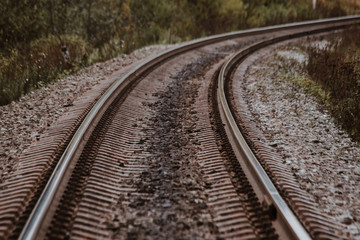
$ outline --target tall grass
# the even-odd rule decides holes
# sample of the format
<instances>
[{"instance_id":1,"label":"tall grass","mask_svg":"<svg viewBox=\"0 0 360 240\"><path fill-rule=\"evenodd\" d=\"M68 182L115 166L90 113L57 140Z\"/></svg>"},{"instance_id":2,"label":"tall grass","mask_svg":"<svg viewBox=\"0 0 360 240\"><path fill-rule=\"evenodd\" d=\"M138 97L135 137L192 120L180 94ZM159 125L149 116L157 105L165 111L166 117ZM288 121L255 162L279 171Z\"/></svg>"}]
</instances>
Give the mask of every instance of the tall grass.
<instances>
[{"instance_id":1,"label":"tall grass","mask_svg":"<svg viewBox=\"0 0 360 240\"><path fill-rule=\"evenodd\" d=\"M307 48L309 59L306 68L311 78L320 84L329 97L329 102L328 107L332 115L350 135L355 140L360 141L360 60L359 56L360 50L360 28L353 28L343 32L340 39L335 37L324 49L316 47L311 47Z\"/></svg>"}]
</instances>

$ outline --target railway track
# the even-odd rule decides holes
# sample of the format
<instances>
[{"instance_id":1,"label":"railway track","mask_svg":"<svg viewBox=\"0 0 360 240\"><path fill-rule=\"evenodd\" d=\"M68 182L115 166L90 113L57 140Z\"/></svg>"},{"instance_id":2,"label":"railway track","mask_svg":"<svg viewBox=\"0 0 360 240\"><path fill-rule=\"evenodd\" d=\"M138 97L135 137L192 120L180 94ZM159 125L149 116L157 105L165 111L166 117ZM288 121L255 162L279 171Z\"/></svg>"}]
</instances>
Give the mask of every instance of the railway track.
<instances>
[{"instance_id":1,"label":"railway track","mask_svg":"<svg viewBox=\"0 0 360 240\"><path fill-rule=\"evenodd\" d=\"M316 209L306 193L300 190L293 176L284 170L278 157L258 141L259 136L239 103L232 100L236 94L232 89L233 73L244 58L262 47L283 40L337 29L360 22L360 17L343 18L285 25L222 35L188 43L148 60L127 73L104 92L99 100L83 107L78 118L74 119L70 129L59 129L53 132L53 138L60 134L62 140L36 148L24 159L16 172L0 185L0 238L47 239L150 238L160 239L177 238L195 238L212 239L219 238L258 239L335 239L344 238L340 226Z\"/></svg>"}]
</instances>

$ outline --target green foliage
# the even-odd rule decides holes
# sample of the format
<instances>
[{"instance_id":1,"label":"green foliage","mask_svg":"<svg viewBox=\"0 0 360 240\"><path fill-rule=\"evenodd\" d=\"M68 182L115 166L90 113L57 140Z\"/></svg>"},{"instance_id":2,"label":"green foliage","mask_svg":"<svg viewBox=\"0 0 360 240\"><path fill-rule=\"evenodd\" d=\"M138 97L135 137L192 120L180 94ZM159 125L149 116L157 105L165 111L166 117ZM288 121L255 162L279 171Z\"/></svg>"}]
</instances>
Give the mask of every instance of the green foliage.
<instances>
[{"instance_id":1,"label":"green foliage","mask_svg":"<svg viewBox=\"0 0 360 240\"><path fill-rule=\"evenodd\" d=\"M0 53L1 57L0 76L0 104L5 104L18 98L23 94L32 89L52 81L65 69L74 71L80 67L98 61L103 61L146 45L158 43L174 43L214 34L243 29L323 17L336 16L359 12L359 0L317 0L316 10L312 10L311 1L307 0L177 0L173 1L161 0L73 0L2 0L0 4ZM61 60L61 54L59 50L62 44L67 44L72 62L65 67Z\"/></svg>"},{"instance_id":2,"label":"green foliage","mask_svg":"<svg viewBox=\"0 0 360 240\"><path fill-rule=\"evenodd\" d=\"M44 6L43 2L32 0L8 0L4 1L0 1L0 49L5 49L11 51L11 49L25 43L37 38L41 36L42 32L45 30L45 26L41 24L44 20L42 14L39 14L41 10Z\"/></svg>"},{"instance_id":3,"label":"green foliage","mask_svg":"<svg viewBox=\"0 0 360 240\"><path fill-rule=\"evenodd\" d=\"M327 107L329 107L329 100L330 96L329 95L319 84L308 78L301 76L293 76L288 79L296 85L305 90L305 92L315 97L317 101L318 102L323 105Z\"/></svg>"},{"instance_id":4,"label":"green foliage","mask_svg":"<svg viewBox=\"0 0 360 240\"><path fill-rule=\"evenodd\" d=\"M0 97L0 105L6 104L15 99L21 96L24 83L27 79L20 81L18 79L18 74L23 73L22 65L18 63L19 56L19 52L17 50L13 50L9 55L9 57L0 57L0 69L1 67L0 76L0 90L1 88Z\"/></svg>"},{"instance_id":5,"label":"green foliage","mask_svg":"<svg viewBox=\"0 0 360 240\"><path fill-rule=\"evenodd\" d=\"M314 47L310 47L307 49L309 56L309 61L306 67L308 72L313 79L320 84L329 97L329 109L332 114L354 139L360 140L360 65L359 57L360 47L360 38L359 29L351 29L344 32L340 41L334 40L324 49Z\"/></svg>"},{"instance_id":6,"label":"green foliage","mask_svg":"<svg viewBox=\"0 0 360 240\"><path fill-rule=\"evenodd\" d=\"M50 36L47 38L43 38L33 41L27 49L20 53L18 50L14 50L5 57L4 56L0 58L0 105L8 103L28 92L52 82L57 79L58 75L65 70L75 71L78 67L86 65L90 49L87 43L75 36L62 36L60 37ZM61 48L64 44L71 54L68 62L65 61Z\"/></svg>"}]
</instances>

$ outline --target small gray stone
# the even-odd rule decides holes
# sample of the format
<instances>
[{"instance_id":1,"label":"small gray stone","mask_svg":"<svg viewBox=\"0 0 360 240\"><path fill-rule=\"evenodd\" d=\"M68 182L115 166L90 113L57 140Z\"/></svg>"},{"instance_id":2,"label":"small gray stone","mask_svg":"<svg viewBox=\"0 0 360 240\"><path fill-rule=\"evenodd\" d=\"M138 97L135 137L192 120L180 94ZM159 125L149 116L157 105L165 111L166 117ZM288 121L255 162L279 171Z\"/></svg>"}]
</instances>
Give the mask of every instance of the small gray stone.
<instances>
[{"instance_id":1,"label":"small gray stone","mask_svg":"<svg viewBox=\"0 0 360 240\"><path fill-rule=\"evenodd\" d=\"M356 167L354 170L354 172L356 175L360 175L360 167Z\"/></svg>"}]
</instances>

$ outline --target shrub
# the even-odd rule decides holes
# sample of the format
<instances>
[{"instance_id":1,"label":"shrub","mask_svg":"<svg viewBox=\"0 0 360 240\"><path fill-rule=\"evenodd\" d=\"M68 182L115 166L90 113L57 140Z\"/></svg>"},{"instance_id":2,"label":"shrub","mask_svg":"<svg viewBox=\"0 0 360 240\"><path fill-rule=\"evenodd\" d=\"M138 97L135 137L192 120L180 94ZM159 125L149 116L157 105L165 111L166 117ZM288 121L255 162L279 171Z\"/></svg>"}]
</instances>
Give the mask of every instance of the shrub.
<instances>
[{"instance_id":1,"label":"shrub","mask_svg":"<svg viewBox=\"0 0 360 240\"><path fill-rule=\"evenodd\" d=\"M359 0L317 0L316 10L312 10L311 0L201 0L197 1L179 0L175 1L155 0L123 0L71 1L65 0L39 1L27 1L13 0L11 1L0 1L0 64L0 105L8 103L33 89L53 81L64 71L74 71L80 67L96 61L102 61L150 44L167 43L175 43L191 39L224 32L254 27L333 16L358 13L360 8ZM61 50L61 45L66 45L70 53L70 61L65 63Z\"/></svg>"},{"instance_id":2,"label":"shrub","mask_svg":"<svg viewBox=\"0 0 360 240\"><path fill-rule=\"evenodd\" d=\"M23 76L24 76L25 71L23 71L23 67L19 60L21 56L17 50L13 50L8 57L1 57L0 60L0 105L4 105L21 96L22 92L23 86L26 80ZM19 79L24 79L23 81L19 81Z\"/></svg>"},{"instance_id":3,"label":"shrub","mask_svg":"<svg viewBox=\"0 0 360 240\"><path fill-rule=\"evenodd\" d=\"M8 104L10 102L19 98L23 95L37 88L56 80L61 73L65 70L71 72L76 70L80 67L88 64L88 56L91 49L86 42L77 37L71 36L63 36L59 37L51 36L47 38L42 38L31 43L30 47L21 52L14 50L6 57L0 58L0 105ZM62 51L62 46L66 46L70 56L69 60L65 61Z\"/></svg>"}]
</instances>

